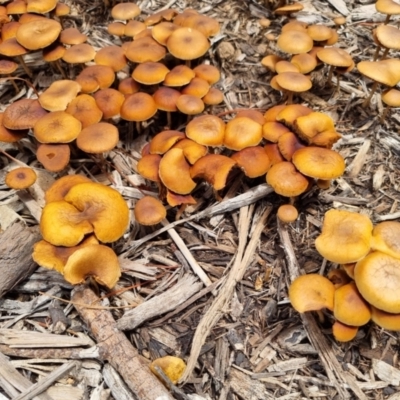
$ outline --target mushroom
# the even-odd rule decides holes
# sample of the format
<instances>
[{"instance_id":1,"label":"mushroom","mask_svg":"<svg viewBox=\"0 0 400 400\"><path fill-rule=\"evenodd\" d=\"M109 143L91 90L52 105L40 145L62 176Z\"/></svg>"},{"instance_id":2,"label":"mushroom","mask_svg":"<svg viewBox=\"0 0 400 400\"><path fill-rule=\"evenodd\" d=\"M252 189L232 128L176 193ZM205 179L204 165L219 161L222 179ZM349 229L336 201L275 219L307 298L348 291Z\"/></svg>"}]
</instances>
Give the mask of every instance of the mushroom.
<instances>
[{"instance_id":1,"label":"mushroom","mask_svg":"<svg viewBox=\"0 0 400 400\"><path fill-rule=\"evenodd\" d=\"M125 100L125 96L119 91L115 89L111 88L105 88L97 91L93 94L93 97L99 110L102 112L102 118L105 120L115 117L119 116L122 105Z\"/></svg>"},{"instance_id":2,"label":"mushroom","mask_svg":"<svg viewBox=\"0 0 400 400\"><path fill-rule=\"evenodd\" d=\"M144 196L136 202L134 210L135 219L139 224L148 226L155 225L159 223L166 218L166 210L162 203L157 199L151 196Z\"/></svg>"},{"instance_id":3,"label":"mushroom","mask_svg":"<svg viewBox=\"0 0 400 400\"><path fill-rule=\"evenodd\" d=\"M59 40L62 44L71 45L81 44L86 42L88 38L85 34L81 33L78 29L74 27L69 27L71 28L63 29L60 34L59 39Z\"/></svg>"},{"instance_id":4,"label":"mushroom","mask_svg":"<svg viewBox=\"0 0 400 400\"><path fill-rule=\"evenodd\" d=\"M81 248L75 251L69 258L63 270L64 279L73 285L83 283L86 279L91 277L98 283L105 286L110 289L114 287L118 280L121 274L120 264L117 256L111 248L103 245L93 244Z\"/></svg>"},{"instance_id":5,"label":"mushroom","mask_svg":"<svg viewBox=\"0 0 400 400\"><path fill-rule=\"evenodd\" d=\"M354 281L344 285L336 289L334 295L334 308L333 312L336 319L342 323L352 326L361 326L367 324L371 318L371 310L369 304L364 299L359 292Z\"/></svg>"},{"instance_id":6,"label":"mushroom","mask_svg":"<svg viewBox=\"0 0 400 400\"><path fill-rule=\"evenodd\" d=\"M293 100L293 93L297 93L304 92L308 90L312 87L312 83L309 77L298 72L284 72L279 74L275 77L277 83L282 89L286 91L288 96L287 100L287 104L291 104Z\"/></svg>"},{"instance_id":7,"label":"mushroom","mask_svg":"<svg viewBox=\"0 0 400 400\"><path fill-rule=\"evenodd\" d=\"M145 62L137 65L132 74L132 78L136 81L142 84L149 85L155 85L159 83L163 82L166 76L170 70L163 64L158 62L152 62L148 61L150 62Z\"/></svg>"},{"instance_id":8,"label":"mushroom","mask_svg":"<svg viewBox=\"0 0 400 400\"><path fill-rule=\"evenodd\" d=\"M377 308L373 306L371 306L371 320L376 324L382 328L389 330L396 331L400 331L400 313L390 313L380 310Z\"/></svg>"},{"instance_id":9,"label":"mushroom","mask_svg":"<svg viewBox=\"0 0 400 400\"><path fill-rule=\"evenodd\" d=\"M90 125L86 127L81 131L76 139L76 143L78 148L88 153L93 154L101 154L110 151L118 144L119 138L119 133L118 129L115 125L105 122L98 122Z\"/></svg>"},{"instance_id":10,"label":"mushroom","mask_svg":"<svg viewBox=\"0 0 400 400\"><path fill-rule=\"evenodd\" d=\"M80 84L82 93L91 93L95 92L99 89L107 88L111 86L115 79L115 75L114 71L110 66L102 65L90 65L82 70L76 78L75 81Z\"/></svg>"},{"instance_id":11,"label":"mushroom","mask_svg":"<svg viewBox=\"0 0 400 400\"><path fill-rule=\"evenodd\" d=\"M124 53L123 49L119 46L113 45L109 45L111 46L106 46L101 48L96 54L94 58L94 62L98 65L102 65L111 67L116 73L126 67L127 63L127 60Z\"/></svg>"},{"instance_id":12,"label":"mushroom","mask_svg":"<svg viewBox=\"0 0 400 400\"><path fill-rule=\"evenodd\" d=\"M294 30L284 30L278 38L277 45L281 51L291 54L295 54L306 53L312 49L313 45L313 40L306 31Z\"/></svg>"},{"instance_id":13,"label":"mushroom","mask_svg":"<svg viewBox=\"0 0 400 400\"><path fill-rule=\"evenodd\" d=\"M103 112L98 108L95 98L87 94L81 94L73 99L66 108L66 112L74 117L81 122L83 129L93 124L97 123L101 120L103 116Z\"/></svg>"},{"instance_id":14,"label":"mushroom","mask_svg":"<svg viewBox=\"0 0 400 400\"><path fill-rule=\"evenodd\" d=\"M6 173L5 180L5 184L9 187L13 189L18 190L26 189L33 185L36 182L37 176L35 172L32 168L26 167L18 167Z\"/></svg>"},{"instance_id":15,"label":"mushroom","mask_svg":"<svg viewBox=\"0 0 400 400\"><path fill-rule=\"evenodd\" d=\"M190 121L190 116L199 114L204 111L205 106L203 102L199 97L191 95L187 95L183 94L176 100L176 105L179 111L183 113L184 114L188 115L188 121Z\"/></svg>"},{"instance_id":16,"label":"mushroom","mask_svg":"<svg viewBox=\"0 0 400 400\"><path fill-rule=\"evenodd\" d=\"M47 18L44 19L34 20L20 25L16 33L16 38L19 44L20 44L27 49L32 50L36 50L41 49L48 46L55 41L58 37L62 29L61 24L54 20Z\"/></svg>"},{"instance_id":17,"label":"mushroom","mask_svg":"<svg viewBox=\"0 0 400 400\"><path fill-rule=\"evenodd\" d=\"M376 250L357 262L354 272L354 278L358 289L363 297L367 301L373 306L389 313L400 313L399 291L400 281L400 259L396 258Z\"/></svg>"},{"instance_id":18,"label":"mushroom","mask_svg":"<svg viewBox=\"0 0 400 400\"><path fill-rule=\"evenodd\" d=\"M382 13L387 15L384 24L387 24L389 21L391 16L394 15L399 15L400 13L400 5L394 1L392 0L379 0L375 3L375 7L378 12Z\"/></svg>"},{"instance_id":19,"label":"mushroom","mask_svg":"<svg viewBox=\"0 0 400 400\"><path fill-rule=\"evenodd\" d=\"M298 196L306 191L309 185L309 182L307 178L299 172L296 169L292 163L287 161L274 163L267 173L266 178L267 183L273 188L276 193L286 197L293 197Z\"/></svg>"},{"instance_id":20,"label":"mushroom","mask_svg":"<svg viewBox=\"0 0 400 400\"><path fill-rule=\"evenodd\" d=\"M297 277L289 287L289 299L294 309L299 312L302 313L309 311L318 311L324 308L332 311L334 307L334 295L335 289L333 284L325 277L318 274L308 274Z\"/></svg>"},{"instance_id":21,"label":"mushroom","mask_svg":"<svg viewBox=\"0 0 400 400\"><path fill-rule=\"evenodd\" d=\"M358 332L359 328L355 326L351 326L344 324L339 321L335 321L333 325L332 326L332 333L336 340L340 342L348 342L354 339L356 336Z\"/></svg>"},{"instance_id":22,"label":"mushroom","mask_svg":"<svg viewBox=\"0 0 400 400\"><path fill-rule=\"evenodd\" d=\"M168 38L172 33L175 30L179 28L179 26L171 22L165 21L156 25L152 27L151 34L152 38L156 40L160 45L166 46Z\"/></svg>"},{"instance_id":23,"label":"mushroom","mask_svg":"<svg viewBox=\"0 0 400 400\"><path fill-rule=\"evenodd\" d=\"M387 115L390 108L395 107L400 107L400 91L397 89L395 89L391 88L393 89L388 89L383 92L381 96L381 98L382 102L386 104L386 107L380 118L381 123L383 123Z\"/></svg>"},{"instance_id":24,"label":"mushroom","mask_svg":"<svg viewBox=\"0 0 400 400\"><path fill-rule=\"evenodd\" d=\"M263 147L259 146L250 146L252 147L247 147L233 154L231 157L243 171L246 176L250 178L255 178L266 174L271 166L271 162L268 157Z\"/></svg>"},{"instance_id":25,"label":"mushroom","mask_svg":"<svg viewBox=\"0 0 400 400\"><path fill-rule=\"evenodd\" d=\"M140 15L141 10L140 9L135 3L119 3L114 6L111 11L111 15L113 19L126 21L134 18Z\"/></svg>"},{"instance_id":26,"label":"mushroom","mask_svg":"<svg viewBox=\"0 0 400 400\"><path fill-rule=\"evenodd\" d=\"M5 110L3 116L3 124L6 128L14 130L22 130L29 129L33 128L37 121L45 115L47 114L46 110L42 107L37 99L21 99L9 105Z\"/></svg>"},{"instance_id":27,"label":"mushroom","mask_svg":"<svg viewBox=\"0 0 400 400\"><path fill-rule=\"evenodd\" d=\"M188 162L193 165L198 160L206 155L208 151L206 146L204 146L190 139L184 138L186 139L179 140L175 145L174 143L173 148L178 148L183 150L183 153Z\"/></svg>"},{"instance_id":28,"label":"mushroom","mask_svg":"<svg viewBox=\"0 0 400 400\"><path fill-rule=\"evenodd\" d=\"M171 113L178 111L176 104L178 99L181 95L181 92L175 89L166 86L162 86L156 90L153 94L153 98L156 104L158 110L165 111L167 114L167 126L170 127L172 126L172 118Z\"/></svg>"},{"instance_id":29,"label":"mushroom","mask_svg":"<svg viewBox=\"0 0 400 400\"><path fill-rule=\"evenodd\" d=\"M373 229L372 234L371 249L375 251L379 251L387 254L393 257L400 259L400 245L399 241L400 233L400 223L396 221L385 221L377 224Z\"/></svg>"},{"instance_id":30,"label":"mushroom","mask_svg":"<svg viewBox=\"0 0 400 400\"><path fill-rule=\"evenodd\" d=\"M142 37L131 42L127 47L125 51L125 55L130 61L134 63L153 62L157 62L164 58L166 54L166 49L151 37Z\"/></svg>"},{"instance_id":31,"label":"mushroom","mask_svg":"<svg viewBox=\"0 0 400 400\"><path fill-rule=\"evenodd\" d=\"M207 114L192 119L186 126L185 132L187 137L191 139L197 143L207 146L217 147L222 145L224 141L225 131L226 126L223 120L215 115Z\"/></svg>"},{"instance_id":32,"label":"mushroom","mask_svg":"<svg viewBox=\"0 0 400 400\"><path fill-rule=\"evenodd\" d=\"M355 262L360 260L367 255L370 250L373 225L368 216L356 213L340 210L333 209L326 212L325 215L321 235L316 238L315 243L316 248L319 253L328 260L337 263L343 264Z\"/></svg>"},{"instance_id":33,"label":"mushroom","mask_svg":"<svg viewBox=\"0 0 400 400\"><path fill-rule=\"evenodd\" d=\"M150 154L162 154L166 153L169 149L173 147L174 144L181 140L185 138L185 134L182 132L174 130L167 130L159 133L153 137L150 143Z\"/></svg>"},{"instance_id":34,"label":"mushroom","mask_svg":"<svg viewBox=\"0 0 400 400\"><path fill-rule=\"evenodd\" d=\"M48 203L56 201L64 200L65 196L72 187L80 183L84 183L91 182L91 180L85 176L81 175L66 175L56 180L46 191L45 194L45 202Z\"/></svg>"},{"instance_id":35,"label":"mushroom","mask_svg":"<svg viewBox=\"0 0 400 400\"><path fill-rule=\"evenodd\" d=\"M257 146L261 142L262 138L262 125L247 117L235 117L226 124L224 140L224 146L232 150L241 150L247 147L253 146Z\"/></svg>"},{"instance_id":36,"label":"mushroom","mask_svg":"<svg viewBox=\"0 0 400 400\"><path fill-rule=\"evenodd\" d=\"M78 244L86 234L94 232L98 240L102 242L107 243L115 241L121 237L127 228L129 221L129 210L126 203L118 191L98 183L91 182L89 183L83 183L72 186L62 201L57 201L46 204L43 210L40 222L40 228L43 238L47 241L55 245L68 246L74 246Z\"/></svg>"},{"instance_id":37,"label":"mushroom","mask_svg":"<svg viewBox=\"0 0 400 400\"><path fill-rule=\"evenodd\" d=\"M293 205L289 204L284 204L279 207L277 211L277 216L279 220L283 223L291 223L297 220L298 216L298 210Z\"/></svg>"},{"instance_id":38,"label":"mushroom","mask_svg":"<svg viewBox=\"0 0 400 400\"><path fill-rule=\"evenodd\" d=\"M156 182L160 182L159 172L159 168L162 157L158 154L144 154L139 160L137 164L137 170L140 175L146 179Z\"/></svg>"},{"instance_id":39,"label":"mushroom","mask_svg":"<svg viewBox=\"0 0 400 400\"><path fill-rule=\"evenodd\" d=\"M210 84L205 80L201 78L196 77L191 80L189 84L182 88L181 93L187 95L192 95L201 98L205 96L208 92L210 89Z\"/></svg>"},{"instance_id":40,"label":"mushroom","mask_svg":"<svg viewBox=\"0 0 400 400\"><path fill-rule=\"evenodd\" d=\"M194 71L186 65L178 65L173 68L170 71L165 77L163 84L166 86L175 87L179 87L183 86L187 84L196 76Z\"/></svg>"},{"instance_id":41,"label":"mushroom","mask_svg":"<svg viewBox=\"0 0 400 400\"><path fill-rule=\"evenodd\" d=\"M59 172L63 170L68 164L70 160L70 148L68 144L39 144L36 154L37 159L44 167L47 171L54 172Z\"/></svg>"},{"instance_id":42,"label":"mushroom","mask_svg":"<svg viewBox=\"0 0 400 400\"><path fill-rule=\"evenodd\" d=\"M64 111L67 107L70 102L77 96L81 89L81 85L75 81L69 80L57 80L52 83L44 92L40 94L39 99L40 105L45 109L49 111Z\"/></svg>"},{"instance_id":43,"label":"mushroom","mask_svg":"<svg viewBox=\"0 0 400 400\"><path fill-rule=\"evenodd\" d=\"M150 369L154 375L163 382L164 382L162 377L157 370L159 367L166 376L173 384L177 383L183 374L186 368L185 362L180 358L172 356L165 356L160 358L155 359L150 365Z\"/></svg>"}]
</instances>

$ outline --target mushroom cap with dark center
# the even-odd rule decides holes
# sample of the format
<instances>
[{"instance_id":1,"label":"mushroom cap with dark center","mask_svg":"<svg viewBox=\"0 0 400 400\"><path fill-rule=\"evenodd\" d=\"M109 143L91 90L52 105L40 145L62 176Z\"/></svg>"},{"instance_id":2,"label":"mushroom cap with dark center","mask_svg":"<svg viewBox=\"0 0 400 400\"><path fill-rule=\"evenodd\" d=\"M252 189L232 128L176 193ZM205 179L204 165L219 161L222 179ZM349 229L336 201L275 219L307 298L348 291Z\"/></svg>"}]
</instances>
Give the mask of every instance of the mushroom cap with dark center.
<instances>
[{"instance_id":1,"label":"mushroom cap with dark center","mask_svg":"<svg viewBox=\"0 0 400 400\"><path fill-rule=\"evenodd\" d=\"M128 96L125 100L121 107L120 113L122 118L128 121L144 121L149 119L154 116L157 111L157 107L155 102L152 96L146 93L142 92L138 92Z\"/></svg>"},{"instance_id":2,"label":"mushroom cap with dark center","mask_svg":"<svg viewBox=\"0 0 400 400\"><path fill-rule=\"evenodd\" d=\"M199 58L205 54L209 50L210 44L206 37L201 32L191 28L181 27L183 28L176 29L169 37L167 41L167 47L169 52L175 57L182 60L191 60Z\"/></svg>"},{"instance_id":3,"label":"mushroom cap with dark center","mask_svg":"<svg viewBox=\"0 0 400 400\"><path fill-rule=\"evenodd\" d=\"M120 46L112 45L111 46L107 46L100 49L95 55L94 60L97 65L103 65L111 67L115 72L119 71L124 68L127 64L127 60L123 50Z\"/></svg>"},{"instance_id":4,"label":"mushroom cap with dark center","mask_svg":"<svg viewBox=\"0 0 400 400\"><path fill-rule=\"evenodd\" d=\"M195 72L186 65L178 65L173 68L170 71L166 76L164 80L164 85L168 86L177 87L183 86L189 83L195 76Z\"/></svg>"},{"instance_id":5,"label":"mushroom cap with dark center","mask_svg":"<svg viewBox=\"0 0 400 400\"><path fill-rule=\"evenodd\" d=\"M170 70L163 64L158 62L145 62L136 66L132 73L132 78L136 81L143 84L148 85L152 85L160 83L164 81L165 77Z\"/></svg>"},{"instance_id":6,"label":"mushroom cap with dark center","mask_svg":"<svg viewBox=\"0 0 400 400\"><path fill-rule=\"evenodd\" d=\"M14 130L6 128L3 124L3 117L4 113L0 111L0 142L11 143L13 143L17 142L23 138L27 136L28 130Z\"/></svg>"},{"instance_id":7,"label":"mushroom cap with dark center","mask_svg":"<svg viewBox=\"0 0 400 400\"><path fill-rule=\"evenodd\" d=\"M259 146L251 146L243 149L233 154L231 157L243 171L245 175L251 178L255 178L266 174L271 166L271 162L263 147Z\"/></svg>"},{"instance_id":8,"label":"mushroom cap with dark center","mask_svg":"<svg viewBox=\"0 0 400 400\"><path fill-rule=\"evenodd\" d=\"M35 172L32 168L26 167L18 167L8 172L5 177L5 184L9 187L18 190L25 189L31 186L36 182L37 176Z\"/></svg>"},{"instance_id":9,"label":"mushroom cap with dark center","mask_svg":"<svg viewBox=\"0 0 400 400\"><path fill-rule=\"evenodd\" d=\"M128 45L125 51L125 56L131 61L135 63L152 62L157 62L161 60L166 55L166 51L165 47L161 45L151 37L142 37L144 38L137 39Z\"/></svg>"},{"instance_id":10,"label":"mushroom cap with dark center","mask_svg":"<svg viewBox=\"0 0 400 400\"><path fill-rule=\"evenodd\" d=\"M82 125L82 129L90 125L97 123L101 120L103 116L103 112L98 108L96 101L93 97L87 94L81 94L72 100L69 104L66 110L67 113L70 114L80 121Z\"/></svg>"},{"instance_id":11,"label":"mushroom cap with dark center","mask_svg":"<svg viewBox=\"0 0 400 400\"><path fill-rule=\"evenodd\" d=\"M279 86L284 89L288 91L297 92L301 92L309 90L312 86L311 78L298 72L284 72L276 76L276 80Z\"/></svg>"},{"instance_id":12,"label":"mushroom cap with dark center","mask_svg":"<svg viewBox=\"0 0 400 400\"><path fill-rule=\"evenodd\" d=\"M117 145L119 138L119 133L118 129L115 125L105 122L101 122L92 124L84 128L79 134L76 140L77 147L87 153L96 154L100 154L111 150Z\"/></svg>"},{"instance_id":13,"label":"mushroom cap with dark center","mask_svg":"<svg viewBox=\"0 0 400 400\"><path fill-rule=\"evenodd\" d=\"M187 137L200 144L207 146L220 146L223 144L225 133L225 125L224 121L220 118L216 116L208 114L200 116L193 119L187 124L185 132Z\"/></svg>"},{"instance_id":14,"label":"mushroom cap with dark center","mask_svg":"<svg viewBox=\"0 0 400 400\"><path fill-rule=\"evenodd\" d=\"M125 100L125 96L119 91L115 89L111 88L106 88L96 91L93 95L93 97L99 110L103 113L103 119L107 120L108 119L119 115L122 105Z\"/></svg>"},{"instance_id":15,"label":"mushroom cap with dark center","mask_svg":"<svg viewBox=\"0 0 400 400\"><path fill-rule=\"evenodd\" d=\"M92 93L100 89L106 88L110 87L113 83L115 79L115 73L112 67L104 65L90 65L82 70L79 74L75 79L77 83L79 83L81 87L81 91L84 93Z\"/></svg>"},{"instance_id":16,"label":"mushroom cap with dark center","mask_svg":"<svg viewBox=\"0 0 400 400\"><path fill-rule=\"evenodd\" d=\"M13 103L6 108L3 115L3 124L6 128L10 129L19 130L23 130L32 128L40 118L47 114L47 111L42 107L37 99L21 99Z\"/></svg>"},{"instance_id":17,"label":"mushroom cap with dark center","mask_svg":"<svg viewBox=\"0 0 400 400\"><path fill-rule=\"evenodd\" d=\"M40 144L37 149L36 155L37 159L44 167L47 171L54 172L59 172L63 170L68 164L70 159L70 148L68 144Z\"/></svg>"}]
</instances>

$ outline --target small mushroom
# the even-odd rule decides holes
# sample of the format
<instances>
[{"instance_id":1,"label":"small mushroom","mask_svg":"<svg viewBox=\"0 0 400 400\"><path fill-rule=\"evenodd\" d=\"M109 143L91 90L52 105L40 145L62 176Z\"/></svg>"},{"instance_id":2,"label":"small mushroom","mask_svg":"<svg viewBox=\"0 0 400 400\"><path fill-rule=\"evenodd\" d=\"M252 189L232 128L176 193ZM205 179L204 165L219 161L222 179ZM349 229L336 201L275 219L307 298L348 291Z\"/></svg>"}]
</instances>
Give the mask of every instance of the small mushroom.
<instances>
[{"instance_id":1,"label":"small mushroom","mask_svg":"<svg viewBox=\"0 0 400 400\"><path fill-rule=\"evenodd\" d=\"M8 172L5 177L5 184L9 187L13 189L19 190L26 189L33 185L36 182L37 176L35 172L32 168L26 167L18 167Z\"/></svg>"},{"instance_id":2,"label":"small mushroom","mask_svg":"<svg viewBox=\"0 0 400 400\"><path fill-rule=\"evenodd\" d=\"M158 374L156 367L160 368L164 374L168 377L173 384L177 383L183 374L184 370L186 369L186 365L184 361L180 358L172 356L165 356L160 358L155 359L150 365L150 369L157 378L163 382L163 378Z\"/></svg>"},{"instance_id":3,"label":"small mushroom","mask_svg":"<svg viewBox=\"0 0 400 400\"><path fill-rule=\"evenodd\" d=\"M166 210L162 203L157 199L151 196L144 196L136 202L134 210L135 219L139 224L148 226L155 225L159 223L166 218Z\"/></svg>"}]
</instances>

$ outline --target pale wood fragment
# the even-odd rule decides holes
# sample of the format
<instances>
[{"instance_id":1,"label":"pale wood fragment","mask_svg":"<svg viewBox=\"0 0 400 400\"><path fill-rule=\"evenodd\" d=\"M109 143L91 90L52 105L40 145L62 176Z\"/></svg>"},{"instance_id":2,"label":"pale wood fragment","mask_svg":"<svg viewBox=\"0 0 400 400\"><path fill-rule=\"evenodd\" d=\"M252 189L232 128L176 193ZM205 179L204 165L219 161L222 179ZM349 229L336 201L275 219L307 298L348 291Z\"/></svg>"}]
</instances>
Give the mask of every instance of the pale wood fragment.
<instances>
[{"instance_id":1,"label":"pale wood fragment","mask_svg":"<svg viewBox=\"0 0 400 400\"><path fill-rule=\"evenodd\" d=\"M371 140L367 139L366 139L361 146L358 151L356 156L351 163L348 168L349 174L348 172L349 177L353 178L357 176L360 172L366 161L367 156L369 149L371 145Z\"/></svg>"},{"instance_id":2,"label":"pale wood fragment","mask_svg":"<svg viewBox=\"0 0 400 400\"><path fill-rule=\"evenodd\" d=\"M229 376L229 382L232 389L239 397L248 400L261 400L274 399L275 397L270 395L266 390L265 385L258 381L253 379L247 375L242 372L237 370L236 368L231 368Z\"/></svg>"},{"instance_id":3,"label":"pale wood fragment","mask_svg":"<svg viewBox=\"0 0 400 400\"><path fill-rule=\"evenodd\" d=\"M5 294L30 275L37 268L37 264L32 259L32 250L33 244L40 240L40 234L37 227L29 228L22 222L16 222L0 234L0 298L2 298Z\"/></svg>"},{"instance_id":4,"label":"pale wood fragment","mask_svg":"<svg viewBox=\"0 0 400 400\"><path fill-rule=\"evenodd\" d=\"M329 3L338 11L343 15L346 16L350 14L350 12L348 9L344 0L328 0Z\"/></svg>"},{"instance_id":5,"label":"pale wood fragment","mask_svg":"<svg viewBox=\"0 0 400 400\"><path fill-rule=\"evenodd\" d=\"M125 383L115 369L111 365L107 363L103 369L103 376L105 381L107 385L111 390L111 392L115 400L133 400L133 395Z\"/></svg>"},{"instance_id":6,"label":"pale wood fragment","mask_svg":"<svg viewBox=\"0 0 400 400\"><path fill-rule=\"evenodd\" d=\"M372 368L375 374L380 379L394 386L400 386L400 370L396 368L381 360L373 359L372 362Z\"/></svg>"},{"instance_id":7,"label":"pale wood fragment","mask_svg":"<svg viewBox=\"0 0 400 400\"><path fill-rule=\"evenodd\" d=\"M60 385L58 384L47 389L46 393L51 396L54 400L66 400L64 399L82 400L84 397L84 391L82 388L73 386L65 385Z\"/></svg>"},{"instance_id":8,"label":"pale wood fragment","mask_svg":"<svg viewBox=\"0 0 400 400\"><path fill-rule=\"evenodd\" d=\"M181 378L181 382L187 381L191 375L197 361L201 348L210 332L226 310L231 299L236 283L241 281L248 265L254 255L261 233L265 226L265 222L273 207L264 207L262 211L258 214L253 216L249 206L240 208L239 219L239 243L234 262L225 281L210 307L203 316L196 329L190 354L185 372ZM254 217L254 225L251 230L251 237L248 242L248 238L252 217Z\"/></svg>"},{"instance_id":9,"label":"pale wood fragment","mask_svg":"<svg viewBox=\"0 0 400 400\"><path fill-rule=\"evenodd\" d=\"M134 329L145 321L154 317L165 313L174 309L198 292L202 288L202 284L192 275L186 274L171 288L165 291L159 295L139 305L134 309L127 312L118 320L117 325L118 329L125 330L129 330Z\"/></svg>"},{"instance_id":10,"label":"pale wood fragment","mask_svg":"<svg viewBox=\"0 0 400 400\"><path fill-rule=\"evenodd\" d=\"M98 344L100 357L103 361L107 360L119 373L132 392L141 400L173 400L172 396L150 371L147 365L142 362L137 351L122 332L118 330L116 323L110 312L107 310L95 308L88 308L84 305L91 306L98 304L99 299L90 288L83 285L76 287L72 294L72 300L77 310L90 329Z\"/></svg>"}]
</instances>

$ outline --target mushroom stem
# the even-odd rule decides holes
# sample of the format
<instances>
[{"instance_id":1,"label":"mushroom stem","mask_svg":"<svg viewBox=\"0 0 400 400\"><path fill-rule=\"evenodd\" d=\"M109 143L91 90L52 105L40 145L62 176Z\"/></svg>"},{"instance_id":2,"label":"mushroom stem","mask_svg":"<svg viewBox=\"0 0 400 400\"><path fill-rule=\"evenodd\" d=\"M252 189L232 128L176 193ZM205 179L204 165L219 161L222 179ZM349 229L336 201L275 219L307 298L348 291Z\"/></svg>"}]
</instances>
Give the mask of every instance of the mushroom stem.
<instances>
[{"instance_id":1,"label":"mushroom stem","mask_svg":"<svg viewBox=\"0 0 400 400\"><path fill-rule=\"evenodd\" d=\"M327 80L327 83L328 85L332 85L332 79L334 67L332 64L329 69Z\"/></svg>"},{"instance_id":2,"label":"mushroom stem","mask_svg":"<svg viewBox=\"0 0 400 400\"><path fill-rule=\"evenodd\" d=\"M136 121L136 130L138 134L141 134L142 130L142 125L140 121Z\"/></svg>"},{"instance_id":3,"label":"mushroom stem","mask_svg":"<svg viewBox=\"0 0 400 400\"><path fill-rule=\"evenodd\" d=\"M287 105L289 105L293 103L293 93L292 91L288 91L287 96Z\"/></svg>"},{"instance_id":4,"label":"mushroom stem","mask_svg":"<svg viewBox=\"0 0 400 400\"><path fill-rule=\"evenodd\" d=\"M390 107L390 106L387 105L382 114L380 118L380 123L383 123L389 111Z\"/></svg>"},{"instance_id":5,"label":"mushroom stem","mask_svg":"<svg viewBox=\"0 0 400 400\"><path fill-rule=\"evenodd\" d=\"M15 81L14 79L10 79L11 82L17 94L19 91L19 90L18 86ZM12 76L10 75L7 76L10 78L12 78Z\"/></svg>"},{"instance_id":6,"label":"mushroom stem","mask_svg":"<svg viewBox=\"0 0 400 400\"><path fill-rule=\"evenodd\" d=\"M388 48L387 47L380 58L381 60L385 59L388 54L390 49Z\"/></svg>"},{"instance_id":7,"label":"mushroom stem","mask_svg":"<svg viewBox=\"0 0 400 400\"><path fill-rule=\"evenodd\" d=\"M362 104L363 109L364 108L368 106L372 97L376 90L378 86L378 82L376 80L373 84L372 88L371 88L369 96L366 98Z\"/></svg>"},{"instance_id":8,"label":"mushroom stem","mask_svg":"<svg viewBox=\"0 0 400 400\"><path fill-rule=\"evenodd\" d=\"M167 126L170 130L171 129L172 123L172 116L170 111L167 111Z\"/></svg>"},{"instance_id":9,"label":"mushroom stem","mask_svg":"<svg viewBox=\"0 0 400 400\"><path fill-rule=\"evenodd\" d=\"M375 52L373 57L373 61L376 61L378 59L380 50L381 50L381 46L379 45L378 45Z\"/></svg>"},{"instance_id":10,"label":"mushroom stem","mask_svg":"<svg viewBox=\"0 0 400 400\"><path fill-rule=\"evenodd\" d=\"M31 71L24 61L22 56L19 56L17 57L22 67L28 76L32 79L33 77L33 75Z\"/></svg>"},{"instance_id":11,"label":"mushroom stem","mask_svg":"<svg viewBox=\"0 0 400 400\"><path fill-rule=\"evenodd\" d=\"M62 75L63 79L68 79L59 61L60 60L56 60L55 59L54 64L56 68L60 73Z\"/></svg>"},{"instance_id":12,"label":"mushroom stem","mask_svg":"<svg viewBox=\"0 0 400 400\"><path fill-rule=\"evenodd\" d=\"M390 20L391 16L389 13L386 17L386 18L383 24L385 25L388 24L389 20Z\"/></svg>"}]
</instances>

